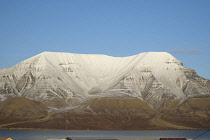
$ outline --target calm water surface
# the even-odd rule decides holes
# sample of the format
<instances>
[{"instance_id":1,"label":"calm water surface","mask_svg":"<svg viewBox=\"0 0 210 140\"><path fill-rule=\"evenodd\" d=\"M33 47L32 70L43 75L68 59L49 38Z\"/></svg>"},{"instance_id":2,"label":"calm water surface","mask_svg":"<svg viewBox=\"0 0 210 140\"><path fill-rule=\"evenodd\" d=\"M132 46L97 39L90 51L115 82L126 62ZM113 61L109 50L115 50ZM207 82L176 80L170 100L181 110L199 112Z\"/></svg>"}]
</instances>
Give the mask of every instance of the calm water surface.
<instances>
[{"instance_id":1,"label":"calm water surface","mask_svg":"<svg viewBox=\"0 0 210 140\"><path fill-rule=\"evenodd\" d=\"M90 131L92 130L86 131L75 131L55 130L0 130L0 137L10 137L14 139L15 140L40 140L55 139L59 139L66 138L67 136L72 138L75 139L80 139L91 138L98 139L111 138L115 138L121 140L159 140L159 138L164 137L184 137L189 139L202 140L210 140L210 131L204 130L156 130L136 131Z\"/></svg>"}]
</instances>

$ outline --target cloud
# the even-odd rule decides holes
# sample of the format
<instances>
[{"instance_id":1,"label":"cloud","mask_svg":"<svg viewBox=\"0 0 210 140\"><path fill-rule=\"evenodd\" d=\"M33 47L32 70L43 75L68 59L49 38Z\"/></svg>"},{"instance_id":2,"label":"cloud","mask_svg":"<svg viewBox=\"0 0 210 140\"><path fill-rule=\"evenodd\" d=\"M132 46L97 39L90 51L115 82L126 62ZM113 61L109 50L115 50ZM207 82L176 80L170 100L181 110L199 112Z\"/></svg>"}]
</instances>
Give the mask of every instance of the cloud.
<instances>
[{"instance_id":1,"label":"cloud","mask_svg":"<svg viewBox=\"0 0 210 140\"><path fill-rule=\"evenodd\" d=\"M203 51L199 49L173 49L175 50L170 50L169 53L176 54L182 54L195 55L199 55L203 54Z\"/></svg>"}]
</instances>

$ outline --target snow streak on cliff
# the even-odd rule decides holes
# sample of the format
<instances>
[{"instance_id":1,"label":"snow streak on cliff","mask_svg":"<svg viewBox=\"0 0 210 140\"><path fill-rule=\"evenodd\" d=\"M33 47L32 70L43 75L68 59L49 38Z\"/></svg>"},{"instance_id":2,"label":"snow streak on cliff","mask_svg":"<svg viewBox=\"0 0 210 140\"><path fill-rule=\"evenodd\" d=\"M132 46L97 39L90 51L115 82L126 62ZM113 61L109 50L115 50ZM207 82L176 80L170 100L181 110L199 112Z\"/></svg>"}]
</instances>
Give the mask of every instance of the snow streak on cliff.
<instances>
[{"instance_id":1,"label":"snow streak on cliff","mask_svg":"<svg viewBox=\"0 0 210 140\"><path fill-rule=\"evenodd\" d=\"M165 52L155 52L141 53L137 55L126 57L115 57L104 55L78 54L68 53L47 52L43 52L20 63L13 67L0 70L0 102L12 96L25 97L34 100L42 102L50 107L56 108L67 107L77 105L87 99L94 98L130 97L139 99L146 102L152 107L157 108L161 106L166 98L177 99L183 101L189 97L200 96L208 96L210 88L210 81L198 76L195 71L184 67L182 63L170 54Z\"/></svg>"}]
</instances>

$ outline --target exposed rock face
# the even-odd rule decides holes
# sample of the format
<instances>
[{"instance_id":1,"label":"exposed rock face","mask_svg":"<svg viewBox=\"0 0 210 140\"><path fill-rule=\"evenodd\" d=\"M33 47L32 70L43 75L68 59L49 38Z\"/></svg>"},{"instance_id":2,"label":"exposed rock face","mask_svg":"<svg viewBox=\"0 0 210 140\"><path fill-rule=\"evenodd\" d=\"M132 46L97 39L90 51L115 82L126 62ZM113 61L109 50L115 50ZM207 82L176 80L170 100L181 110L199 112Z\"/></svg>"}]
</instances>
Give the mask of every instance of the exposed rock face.
<instances>
[{"instance_id":1,"label":"exposed rock face","mask_svg":"<svg viewBox=\"0 0 210 140\"><path fill-rule=\"evenodd\" d=\"M196 112L200 110L205 113L199 115L193 115L194 120L201 119L209 121L209 108L196 100L196 103L207 109L200 109L193 106L187 106L189 101L197 99L206 99L205 102L209 102L210 92L210 80L205 79L197 75L195 71L188 68L184 67L182 63L171 55L164 52L156 52L142 53L134 56L126 57L114 57L103 55L91 55L64 53L44 52L28 59L10 68L0 70L0 111L5 112L8 105L4 103L11 101L11 104L15 103L14 97L18 101L29 99L31 102L38 101L52 110L58 110L52 115L47 117L43 123L38 124L44 128L44 124L52 125L58 120L63 121L64 112L69 112L72 117L68 117L70 122L78 123L78 118L88 119L91 123L86 122L85 120L81 121L85 125L80 127L86 129L92 128L93 129L138 129L142 128L149 129L160 129L175 128L179 129L179 123L164 128L163 124L168 124L162 120L168 121L176 118L171 116L179 117L188 112L183 112L182 107L186 108L187 111L191 110ZM37 113L31 119L39 118L46 113ZM101 125L103 121L110 124L109 126ZM63 129L64 124L54 128ZM127 122L120 125L115 125L120 122ZM27 112L21 109L20 114ZM44 106L39 108L44 108L41 112L47 109ZM5 115L0 115L0 119L5 117ZM45 121L49 118L55 121ZM144 126L139 123L144 121ZM21 120L18 116L15 120ZM24 108L24 104L19 108ZM206 126L204 121L202 126ZM92 118L86 118L85 115Z\"/></svg>"}]
</instances>

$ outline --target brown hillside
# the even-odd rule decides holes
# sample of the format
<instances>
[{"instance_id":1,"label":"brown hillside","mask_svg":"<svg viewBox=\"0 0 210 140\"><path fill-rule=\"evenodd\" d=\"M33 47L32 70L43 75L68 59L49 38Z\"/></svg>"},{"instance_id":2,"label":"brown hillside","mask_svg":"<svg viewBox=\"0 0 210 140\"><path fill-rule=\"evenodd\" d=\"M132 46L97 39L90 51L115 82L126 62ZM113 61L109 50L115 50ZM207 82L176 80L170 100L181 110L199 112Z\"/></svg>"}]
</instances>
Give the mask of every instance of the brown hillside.
<instances>
[{"instance_id":1,"label":"brown hillside","mask_svg":"<svg viewBox=\"0 0 210 140\"><path fill-rule=\"evenodd\" d=\"M13 97L6 100L0 104L0 116L1 124L9 122L22 121L26 120L30 120L40 118L46 116L47 112L47 107L41 103L36 101L34 101L21 97Z\"/></svg>"}]
</instances>

